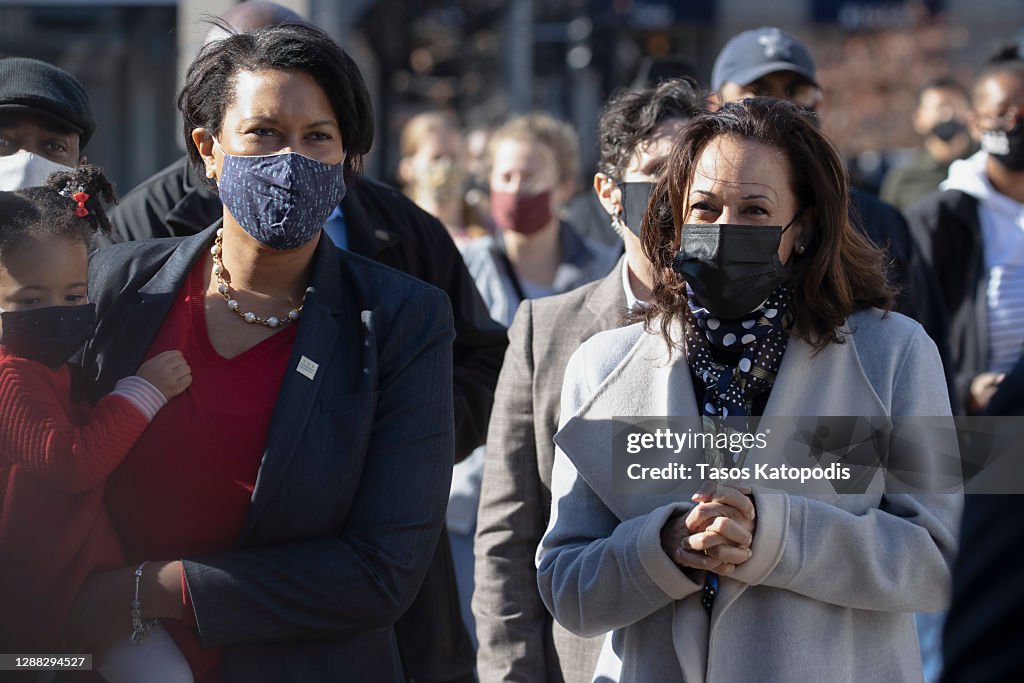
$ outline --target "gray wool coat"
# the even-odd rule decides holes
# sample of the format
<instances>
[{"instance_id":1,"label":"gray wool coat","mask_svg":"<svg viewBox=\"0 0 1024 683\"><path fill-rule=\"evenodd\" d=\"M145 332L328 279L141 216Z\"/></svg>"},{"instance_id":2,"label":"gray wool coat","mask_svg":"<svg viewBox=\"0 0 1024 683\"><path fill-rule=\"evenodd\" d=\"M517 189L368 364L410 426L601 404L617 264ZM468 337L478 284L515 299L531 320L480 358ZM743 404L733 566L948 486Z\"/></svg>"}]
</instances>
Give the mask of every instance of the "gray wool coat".
<instances>
[{"instance_id":1,"label":"gray wool coat","mask_svg":"<svg viewBox=\"0 0 1024 683\"><path fill-rule=\"evenodd\" d=\"M650 683L685 681L903 681L923 678L912 613L943 610L949 601L951 566L956 552L962 494L887 492L881 473L870 480L863 493L838 495L825 484L782 493L755 481L756 526L750 559L724 578L710 617L700 604L703 575L683 573L660 547L660 531L671 516L691 509L690 496L700 483L682 482L672 493L630 494L613 477L613 416L699 416L689 369L681 353L669 354L663 338L636 325L595 335L573 355L566 372L551 489L552 509L548 529L537 552L539 591L559 624L582 636L610 632L593 680ZM928 416L949 427L950 408L938 351L921 327L908 318L871 309L854 314L844 327L845 344L831 344L818 353L796 337L790 340L760 425L772 424L772 437L758 459L767 462L789 462L795 447L791 416ZM958 468L955 434L950 429L926 429L915 435L913 450L926 455L924 476L941 489L940 452Z\"/></svg>"}]
</instances>

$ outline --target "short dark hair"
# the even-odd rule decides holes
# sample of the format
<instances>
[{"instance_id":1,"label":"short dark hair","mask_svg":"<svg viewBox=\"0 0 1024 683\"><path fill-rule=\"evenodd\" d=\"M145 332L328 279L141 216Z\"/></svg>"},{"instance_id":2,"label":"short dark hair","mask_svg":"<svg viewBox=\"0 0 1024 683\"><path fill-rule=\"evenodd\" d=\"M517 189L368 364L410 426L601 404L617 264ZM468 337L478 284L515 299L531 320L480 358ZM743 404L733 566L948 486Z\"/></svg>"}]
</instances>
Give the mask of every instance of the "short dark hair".
<instances>
[{"instance_id":1,"label":"short dark hair","mask_svg":"<svg viewBox=\"0 0 1024 683\"><path fill-rule=\"evenodd\" d=\"M928 80L919 90L917 96L917 100L920 101L924 94L931 90L945 90L952 91L962 96L969 102L970 100L970 94L968 90L962 83L950 76L942 76Z\"/></svg>"},{"instance_id":2,"label":"short dark hair","mask_svg":"<svg viewBox=\"0 0 1024 683\"><path fill-rule=\"evenodd\" d=\"M614 94L602 113L599 126L600 171L619 181L640 142L652 134L661 123L669 119L689 119L702 111L702 98L694 81L688 78L666 79L653 88L621 90Z\"/></svg>"},{"instance_id":3,"label":"short dark hair","mask_svg":"<svg viewBox=\"0 0 1024 683\"><path fill-rule=\"evenodd\" d=\"M1021 54L1019 45L1015 43L1008 43L997 48L990 57L985 67L976 78L973 91L972 104L976 102L979 91L979 86L991 78L998 75L1008 75L1024 82L1024 59Z\"/></svg>"},{"instance_id":4,"label":"short dark hair","mask_svg":"<svg viewBox=\"0 0 1024 683\"><path fill-rule=\"evenodd\" d=\"M730 103L715 112L703 112L688 122L675 141L666 170L656 187L641 226L641 240L645 254L654 264L654 286L649 306L638 314L649 329L660 319L661 334L672 348L680 344L671 335L673 320L682 321L686 304L685 281L671 269L679 244L677 234L687 217L689 188L701 156L711 141L726 135L776 148L788 164L791 188L798 203L798 212L805 230L805 253L791 257L786 266L793 292L792 325L801 338L818 349L842 339L838 333L849 316L857 310L873 306L890 311L896 293L887 285L884 253L853 228L849 219L849 180L841 155L817 126L814 115L787 101L759 96Z\"/></svg>"},{"instance_id":5,"label":"short dark hair","mask_svg":"<svg viewBox=\"0 0 1024 683\"><path fill-rule=\"evenodd\" d=\"M49 234L89 244L96 233L110 234L111 227L101 200L108 203L117 201L113 186L97 166L83 165L71 172L63 171L52 173L44 186L33 187L11 192L0 192L0 259L6 258L29 235ZM79 217L75 212L79 204L71 195L80 191L90 196L84 202L87 214Z\"/></svg>"},{"instance_id":6,"label":"short dark hair","mask_svg":"<svg viewBox=\"0 0 1024 683\"><path fill-rule=\"evenodd\" d=\"M1017 42L1008 42L997 46L987 60L988 65L996 65L1005 62L1019 61L1022 60L1021 47L1021 43Z\"/></svg>"},{"instance_id":7,"label":"short dark hair","mask_svg":"<svg viewBox=\"0 0 1024 683\"><path fill-rule=\"evenodd\" d=\"M198 127L219 135L226 111L233 101L235 76L240 72L269 69L299 71L310 75L323 89L337 118L346 152L345 171L347 177L360 170L363 156L369 151L374 135L374 118L371 98L358 67L348 54L325 32L307 23L291 22L243 33L234 32L229 26L222 26L229 36L205 45L188 69L177 103L183 118L183 132L188 156L201 178L205 178L204 165L190 134Z\"/></svg>"}]
</instances>

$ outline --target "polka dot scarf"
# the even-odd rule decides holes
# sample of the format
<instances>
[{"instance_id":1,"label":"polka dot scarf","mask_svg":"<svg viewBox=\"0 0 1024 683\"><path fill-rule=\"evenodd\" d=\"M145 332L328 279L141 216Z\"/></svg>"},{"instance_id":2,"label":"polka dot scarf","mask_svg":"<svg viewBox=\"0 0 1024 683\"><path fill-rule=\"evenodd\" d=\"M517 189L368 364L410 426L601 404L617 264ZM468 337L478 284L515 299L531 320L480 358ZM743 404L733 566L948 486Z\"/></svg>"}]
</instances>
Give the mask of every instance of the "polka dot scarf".
<instances>
[{"instance_id":1,"label":"polka dot scarf","mask_svg":"<svg viewBox=\"0 0 1024 683\"><path fill-rule=\"evenodd\" d=\"M727 320L716 318L697 302L689 288L686 314L685 333L687 361L694 372L705 384L705 392L701 414L706 416L737 417L750 415L754 398L770 389L774 382L786 347L787 337L784 328L791 294L785 286L780 286L754 311L740 318ZM723 365L714 361L711 348L741 353L736 367Z\"/></svg>"}]
</instances>

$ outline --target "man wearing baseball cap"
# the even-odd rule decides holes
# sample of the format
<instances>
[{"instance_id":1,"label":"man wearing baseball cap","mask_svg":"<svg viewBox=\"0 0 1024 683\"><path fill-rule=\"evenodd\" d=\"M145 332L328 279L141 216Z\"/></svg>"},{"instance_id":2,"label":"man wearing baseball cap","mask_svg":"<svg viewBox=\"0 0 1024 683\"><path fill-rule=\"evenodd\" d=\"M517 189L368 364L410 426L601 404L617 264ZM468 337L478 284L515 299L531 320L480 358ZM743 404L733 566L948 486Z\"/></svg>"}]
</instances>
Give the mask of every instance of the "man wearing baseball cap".
<instances>
[{"instance_id":1,"label":"man wearing baseball cap","mask_svg":"<svg viewBox=\"0 0 1024 683\"><path fill-rule=\"evenodd\" d=\"M821 90L815 79L814 62L805 46L790 34L772 26L739 33L728 42L717 57L712 74L712 89L721 93L724 102L728 102L755 96L766 96L789 100L809 110L815 110L821 99Z\"/></svg>"},{"instance_id":2,"label":"man wearing baseball cap","mask_svg":"<svg viewBox=\"0 0 1024 683\"><path fill-rule=\"evenodd\" d=\"M8 57L0 59L0 190L9 191L42 184L51 172L77 166L81 160L81 152L93 134L96 124L89 98L81 83L68 73L48 63L28 58Z\"/></svg>"},{"instance_id":3,"label":"man wearing baseball cap","mask_svg":"<svg viewBox=\"0 0 1024 683\"><path fill-rule=\"evenodd\" d=\"M822 102L822 90L816 79L814 62L805 45L792 35L775 27L763 27L738 34L729 40L718 55L712 71L712 89L718 92L723 103L750 97L763 96L785 99L813 113ZM890 258L889 281L901 291L897 299L897 310L915 319L923 325L940 346L942 309L932 274L922 261L904 218L896 209L864 191L850 187L850 222L876 244L887 251Z\"/></svg>"}]
</instances>

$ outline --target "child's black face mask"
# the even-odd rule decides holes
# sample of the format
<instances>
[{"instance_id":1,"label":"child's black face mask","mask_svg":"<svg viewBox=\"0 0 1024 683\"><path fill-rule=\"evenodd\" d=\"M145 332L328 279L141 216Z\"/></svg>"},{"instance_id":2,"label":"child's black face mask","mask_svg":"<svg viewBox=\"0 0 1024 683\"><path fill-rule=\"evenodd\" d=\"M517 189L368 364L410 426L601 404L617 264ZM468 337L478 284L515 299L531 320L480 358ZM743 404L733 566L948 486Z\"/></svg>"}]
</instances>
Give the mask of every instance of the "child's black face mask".
<instances>
[{"instance_id":1,"label":"child's black face mask","mask_svg":"<svg viewBox=\"0 0 1024 683\"><path fill-rule=\"evenodd\" d=\"M0 344L17 356L42 363L55 370L65 363L93 336L95 329L95 304L46 307L20 311L7 311L0 313L2 328L0 335Z\"/></svg>"}]
</instances>

